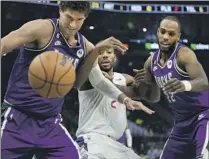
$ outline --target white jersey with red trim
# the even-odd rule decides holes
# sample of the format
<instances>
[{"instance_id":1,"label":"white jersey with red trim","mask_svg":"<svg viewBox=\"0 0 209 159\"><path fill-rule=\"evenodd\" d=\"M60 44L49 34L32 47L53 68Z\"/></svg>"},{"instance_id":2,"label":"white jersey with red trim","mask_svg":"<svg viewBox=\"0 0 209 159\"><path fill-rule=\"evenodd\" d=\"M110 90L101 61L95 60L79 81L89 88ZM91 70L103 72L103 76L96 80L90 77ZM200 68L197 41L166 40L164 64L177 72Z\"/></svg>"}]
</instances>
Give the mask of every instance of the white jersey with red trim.
<instances>
[{"instance_id":1,"label":"white jersey with red trim","mask_svg":"<svg viewBox=\"0 0 209 159\"><path fill-rule=\"evenodd\" d=\"M79 91L78 95L79 99L79 117L78 128L76 134L77 137L87 134L92 133L96 133L106 135L116 140L120 138L125 130L127 122L126 109L125 105L119 103L114 100L113 100L99 92L97 89L93 88L93 89L83 91ZM124 76L122 74L114 72L113 81L114 84L126 86L126 80Z\"/></svg>"}]
</instances>

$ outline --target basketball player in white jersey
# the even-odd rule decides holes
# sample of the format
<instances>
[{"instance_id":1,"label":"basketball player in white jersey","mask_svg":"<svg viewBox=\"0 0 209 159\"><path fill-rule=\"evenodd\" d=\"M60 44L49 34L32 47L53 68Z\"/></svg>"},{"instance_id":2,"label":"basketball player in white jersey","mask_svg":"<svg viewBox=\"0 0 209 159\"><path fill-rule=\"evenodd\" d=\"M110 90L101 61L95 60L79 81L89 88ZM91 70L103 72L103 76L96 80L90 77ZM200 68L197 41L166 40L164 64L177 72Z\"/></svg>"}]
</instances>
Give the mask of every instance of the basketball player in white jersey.
<instances>
[{"instance_id":1,"label":"basketball player in white jersey","mask_svg":"<svg viewBox=\"0 0 209 159\"><path fill-rule=\"evenodd\" d=\"M89 159L138 159L140 158L133 150L129 148L117 141L121 137L125 130L127 122L126 111L126 107L123 105L113 100L108 97L103 95L100 91L92 87L91 83L88 80L79 91L79 118L78 129L76 133L77 139L77 143L87 151L86 155ZM122 74L113 72L113 66L116 60L116 57L112 48L101 50L98 60L100 68L103 72L104 76L111 80L115 84L118 86L123 86L125 87L134 83L134 78L126 74ZM154 112L148 108L142 105L141 110L149 114L153 114Z\"/></svg>"}]
</instances>

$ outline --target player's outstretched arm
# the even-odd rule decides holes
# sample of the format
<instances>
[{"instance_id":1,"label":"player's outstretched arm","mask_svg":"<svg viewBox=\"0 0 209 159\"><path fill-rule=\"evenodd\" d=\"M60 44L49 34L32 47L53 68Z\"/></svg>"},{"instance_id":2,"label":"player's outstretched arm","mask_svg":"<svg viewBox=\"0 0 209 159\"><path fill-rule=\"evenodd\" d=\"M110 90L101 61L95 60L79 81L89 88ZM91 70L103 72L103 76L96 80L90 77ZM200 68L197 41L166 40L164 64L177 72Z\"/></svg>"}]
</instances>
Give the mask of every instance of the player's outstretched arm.
<instances>
[{"instance_id":1,"label":"player's outstretched arm","mask_svg":"<svg viewBox=\"0 0 209 159\"><path fill-rule=\"evenodd\" d=\"M112 99L119 101L121 103L123 103L124 98L128 97L123 93L110 81L106 78L104 76L98 64L98 60L96 60L94 64L92 69L91 70L88 77L89 77L89 81L94 88L95 88L101 93L107 96Z\"/></svg>"},{"instance_id":2,"label":"player's outstretched arm","mask_svg":"<svg viewBox=\"0 0 209 159\"><path fill-rule=\"evenodd\" d=\"M197 59L197 58L194 52L190 49L186 47L181 47L177 55L177 61L182 70L186 70L186 71L188 74L189 80L187 80L181 81L175 78L172 79L168 81L165 85L165 91L176 93L186 91L200 91L207 90L209 87L208 80L206 75L204 71L202 66Z\"/></svg>"},{"instance_id":3,"label":"player's outstretched arm","mask_svg":"<svg viewBox=\"0 0 209 159\"><path fill-rule=\"evenodd\" d=\"M133 99L140 100L142 99L152 103L155 103L159 101L160 99L160 90L156 84L157 83L153 83L155 82L149 84L143 83L145 82L136 83L134 77L131 76L127 74L123 74L126 80L126 86L119 85L115 84L116 87L128 96ZM111 81L113 80L109 75L108 73L102 71L103 75L108 79ZM141 76L146 76L145 75L145 70L143 69L141 70L134 70L141 74ZM143 78L145 77L141 77Z\"/></svg>"},{"instance_id":4,"label":"player's outstretched arm","mask_svg":"<svg viewBox=\"0 0 209 159\"><path fill-rule=\"evenodd\" d=\"M76 78L75 87L79 89L83 84L87 81L90 70L91 72L92 67L96 60L99 54L101 49L108 48L113 48L118 50L122 52L124 52L128 49L127 48L123 46L123 45L120 41L113 37L111 37L102 41L95 46L90 42L86 39L86 43L88 55L87 56L84 60L83 64L80 66L76 74Z\"/></svg>"},{"instance_id":5,"label":"player's outstretched arm","mask_svg":"<svg viewBox=\"0 0 209 159\"><path fill-rule=\"evenodd\" d=\"M98 90L101 93L125 105L128 109L135 110L141 110L149 114L153 114L155 112L145 106L140 102L135 101L131 99L128 97L117 88L111 81L104 77L104 76L102 73L98 64L98 61L96 60L92 69L89 75L89 80L92 86Z\"/></svg>"},{"instance_id":6,"label":"player's outstretched arm","mask_svg":"<svg viewBox=\"0 0 209 159\"><path fill-rule=\"evenodd\" d=\"M37 40L45 35L50 26L53 27L48 20L44 20L41 19L37 20L36 20L25 23L23 26L16 30L11 32L7 35L1 39L1 56L6 53L10 52L15 49L26 44L33 42Z\"/></svg>"},{"instance_id":7,"label":"player's outstretched arm","mask_svg":"<svg viewBox=\"0 0 209 159\"><path fill-rule=\"evenodd\" d=\"M85 38L86 43L87 53L88 53L83 62L79 67L77 71L76 72L76 80L74 86L78 89L80 89L87 80L88 78L89 72L90 72L93 65L98 56L99 48L95 48L95 47L91 42L86 39Z\"/></svg>"},{"instance_id":8,"label":"player's outstretched arm","mask_svg":"<svg viewBox=\"0 0 209 159\"><path fill-rule=\"evenodd\" d=\"M127 74L123 74L124 78L125 76L126 82L126 86L114 84L117 88L131 98L135 97L136 95L134 91L134 87L135 81L133 77ZM102 71L103 75L109 80L112 82L113 78L114 77L110 77L110 75L106 72ZM136 98L139 100L141 99Z\"/></svg>"}]
</instances>

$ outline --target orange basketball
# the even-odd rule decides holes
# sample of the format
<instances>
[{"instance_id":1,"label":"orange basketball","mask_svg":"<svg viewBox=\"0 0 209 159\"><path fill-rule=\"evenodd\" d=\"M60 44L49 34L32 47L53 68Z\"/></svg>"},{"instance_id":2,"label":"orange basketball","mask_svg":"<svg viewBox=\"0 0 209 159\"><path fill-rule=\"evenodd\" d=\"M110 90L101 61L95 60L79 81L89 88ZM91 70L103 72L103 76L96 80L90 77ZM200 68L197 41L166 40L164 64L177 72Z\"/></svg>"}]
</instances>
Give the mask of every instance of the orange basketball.
<instances>
[{"instance_id":1,"label":"orange basketball","mask_svg":"<svg viewBox=\"0 0 209 159\"><path fill-rule=\"evenodd\" d=\"M29 67L28 75L28 79L31 86L39 95L45 97L50 98L54 98L61 97L67 94L72 88L74 84L75 80L75 70L70 59L65 55L61 53L53 51L47 51L35 57Z\"/></svg>"}]
</instances>

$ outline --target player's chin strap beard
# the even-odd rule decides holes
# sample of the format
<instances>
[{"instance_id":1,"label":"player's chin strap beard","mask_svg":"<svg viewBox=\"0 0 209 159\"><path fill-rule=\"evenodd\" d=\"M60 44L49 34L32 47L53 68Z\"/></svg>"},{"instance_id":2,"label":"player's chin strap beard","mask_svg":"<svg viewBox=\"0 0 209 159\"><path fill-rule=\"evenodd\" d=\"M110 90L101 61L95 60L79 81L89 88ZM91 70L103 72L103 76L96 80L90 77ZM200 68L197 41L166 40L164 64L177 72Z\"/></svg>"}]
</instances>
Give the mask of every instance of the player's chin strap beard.
<instances>
[{"instance_id":1,"label":"player's chin strap beard","mask_svg":"<svg viewBox=\"0 0 209 159\"><path fill-rule=\"evenodd\" d=\"M160 52L166 55L169 55L165 58L167 58L167 60L174 51L176 47L177 43L176 44L171 46L168 51L162 51ZM162 54L161 55L162 57Z\"/></svg>"},{"instance_id":2,"label":"player's chin strap beard","mask_svg":"<svg viewBox=\"0 0 209 159\"><path fill-rule=\"evenodd\" d=\"M112 68L111 67L106 69L101 67L100 65L101 72L102 71L103 71L107 73L109 73L110 72Z\"/></svg>"}]
</instances>

